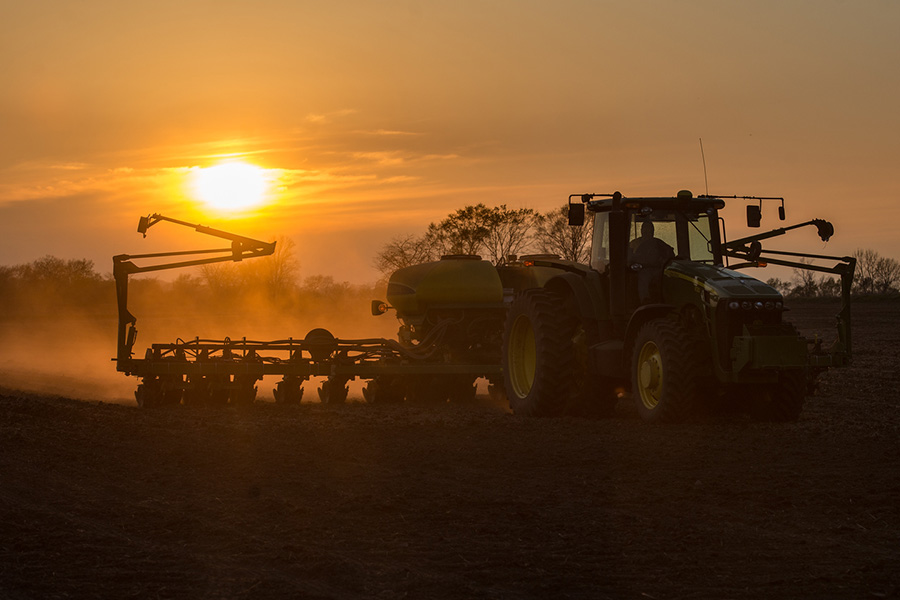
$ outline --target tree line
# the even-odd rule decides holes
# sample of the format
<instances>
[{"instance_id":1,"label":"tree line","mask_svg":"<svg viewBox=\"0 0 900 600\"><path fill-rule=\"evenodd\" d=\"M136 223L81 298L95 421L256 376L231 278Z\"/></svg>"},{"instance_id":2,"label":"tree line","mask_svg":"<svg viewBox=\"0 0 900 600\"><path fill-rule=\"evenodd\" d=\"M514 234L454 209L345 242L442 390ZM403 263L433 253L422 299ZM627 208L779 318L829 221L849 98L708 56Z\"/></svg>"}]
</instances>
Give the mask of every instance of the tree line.
<instances>
[{"instance_id":1,"label":"tree line","mask_svg":"<svg viewBox=\"0 0 900 600\"><path fill-rule=\"evenodd\" d=\"M375 267L384 275L380 284L352 284L321 275L302 277L294 242L285 238L277 240L275 255L236 263L219 263L186 272L169 281L145 276L131 278L132 299L150 308L167 305L198 312L238 312L245 309L300 313L326 308L338 312L383 295L381 286L393 270L455 254L479 254L500 265L512 255L548 253L583 263L588 263L592 224L588 218L582 227L568 226L566 205L542 214L527 208L490 207L480 204L461 208L437 223L431 223L422 234L397 237L384 245L375 258ZM98 272L92 260L47 256L25 264L0 267L0 310L5 319L23 315L50 315L64 310L95 314L115 314L115 286L111 275ZM900 294L900 262L870 249L860 249L853 253L857 263L852 293L864 296L888 296ZM791 280L773 278L766 281L787 297L839 297L841 283L836 277L798 269Z\"/></svg>"},{"instance_id":2,"label":"tree line","mask_svg":"<svg viewBox=\"0 0 900 600\"><path fill-rule=\"evenodd\" d=\"M543 253L555 254L565 259L588 263L592 228L591 214L581 227L569 227L567 204L543 214L529 208L508 208L505 204L494 207L478 204L458 209L439 222L430 224L424 233L399 236L384 245L375 257L374 266L386 278L397 269L424 262L436 260L445 255L479 255L498 265L506 262L510 256Z\"/></svg>"},{"instance_id":3,"label":"tree line","mask_svg":"<svg viewBox=\"0 0 900 600\"><path fill-rule=\"evenodd\" d=\"M477 204L458 209L439 222L430 224L422 234L409 234L397 237L385 244L375 257L374 265L385 279L397 269L424 262L436 260L444 255L480 255L497 265L503 264L512 255L548 253L581 263L588 263L593 225L590 212L581 228L568 226L568 205L543 213L526 208L509 208L505 205L493 207ZM851 255L857 260L852 292L857 295L894 295L900 293L900 262L870 249L859 249ZM818 275L812 271L795 269L791 280L772 278L766 281L787 297L839 297L841 293L840 279L832 275Z\"/></svg>"},{"instance_id":4,"label":"tree line","mask_svg":"<svg viewBox=\"0 0 900 600\"><path fill-rule=\"evenodd\" d=\"M878 252L871 249L858 249L850 255L857 260L852 290L853 294L859 296L890 296L900 294L900 261L892 258L881 256ZM841 283L838 277L826 274L818 275L812 271L794 268L792 280L788 281L777 278L768 279L766 283L774 287L786 297L811 298L816 297L835 298L841 296Z\"/></svg>"},{"instance_id":5,"label":"tree line","mask_svg":"<svg viewBox=\"0 0 900 600\"><path fill-rule=\"evenodd\" d=\"M358 305L368 307L368 302L378 295L373 284L354 284L336 281L332 276L313 275L302 277L294 245L291 239L278 239L274 255L236 263L226 262L207 265L179 273L173 280L146 275L132 276L129 281L129 306L141 313L163 312L193 314L238 314L264 311L269 314L302 314L306 312L342 312ZM64 259L53 256L46 256L32 262L10 266L0 266L0 317L11 320L21 316L51 317L66 315L112 316L116 314L115 282L111 273L101 274L90 259Z\"/></svg>"}]
</instances>

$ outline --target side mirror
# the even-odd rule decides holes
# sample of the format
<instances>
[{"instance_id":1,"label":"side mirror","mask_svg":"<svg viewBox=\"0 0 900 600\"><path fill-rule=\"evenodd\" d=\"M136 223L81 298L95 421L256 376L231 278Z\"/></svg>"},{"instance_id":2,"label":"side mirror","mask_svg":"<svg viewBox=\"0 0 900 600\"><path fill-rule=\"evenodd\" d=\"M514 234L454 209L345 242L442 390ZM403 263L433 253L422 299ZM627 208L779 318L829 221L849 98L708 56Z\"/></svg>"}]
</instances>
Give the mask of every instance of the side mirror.
<instances>
[{"instance_id":1,"label":"side mirror","mask_svg":"<svg viewBox=\"0 0 900 600\"><path fill-rule=\"evenodd\" d=\"M785 219L785 209L783 205L780 205L778 209L779 220L784 221Z\"/></svg>"},{"instance_id":2,"label":"side mirror","mask_svg":"<svg viewBox=\"0 0 900 600\"><path fill-rule=\"evenodd\" d=\"M756 205L748 205L746 210L747 216L747 227L758 228L761 226L761 207Z\"/></svg>"},{"instance_id":3,"label":"side mirror","mask_svg":"<svg viewBox=\"0 0 900 600\"><path fill-rule=\"evenodd\" d=\"M568 206L568 226L579 227L584 225L585 217L585 208L584 204L570 204Z\"/></svg>"},{"instance_id":4,"label":"side mirror","mask_svg":"<svg viewBox=\"0 0 900 600\"><path fill-rule=\"evenodd\" d=\"M148 229L150 225L149 222L149 217L145 216L141 216L139 222L137 230L140 233L145 237Z\"/></svg>"}]
</instances>

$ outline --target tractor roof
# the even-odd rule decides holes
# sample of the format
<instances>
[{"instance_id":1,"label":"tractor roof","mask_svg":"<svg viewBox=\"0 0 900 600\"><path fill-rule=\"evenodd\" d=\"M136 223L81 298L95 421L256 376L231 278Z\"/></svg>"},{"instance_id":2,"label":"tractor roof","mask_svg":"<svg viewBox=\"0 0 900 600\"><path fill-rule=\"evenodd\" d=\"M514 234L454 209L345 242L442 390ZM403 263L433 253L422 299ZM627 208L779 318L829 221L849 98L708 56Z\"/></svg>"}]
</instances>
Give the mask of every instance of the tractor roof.
<instances>
[{"instance_id":1,"label":"tractor roof","mask_svg":"<svg viewBox=\"0 0 900 600\"><path fill-rule=\"evenodd\" d=\"M724 207L725 201L720 197L716 196L702 195L695 198L689 190L681 190L676 196L668 197L623 197L619 191L612 194L586 194L570 196L570 201L574 198L580 198L581 202L585 203L588 210L595 212L603 212L611 210L616 207L631 209L638 209L644 207L650 207L654 209L672 209L695 212L705 211L710 208L720 209Z\"/></svg>"}]
</instances>

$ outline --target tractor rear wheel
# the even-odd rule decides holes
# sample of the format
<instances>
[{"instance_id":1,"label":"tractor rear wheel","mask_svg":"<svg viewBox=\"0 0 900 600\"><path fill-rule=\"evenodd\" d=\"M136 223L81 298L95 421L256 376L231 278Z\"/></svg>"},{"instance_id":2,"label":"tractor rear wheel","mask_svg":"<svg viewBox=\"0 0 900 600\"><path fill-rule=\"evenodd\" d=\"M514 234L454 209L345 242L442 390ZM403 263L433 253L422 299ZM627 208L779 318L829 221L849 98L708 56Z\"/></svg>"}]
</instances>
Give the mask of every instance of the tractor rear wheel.
<instances>
[{"instance_id":1,"label":"tractor rear wheel","mask_svg":"<svg viewBox=\"0 0 900 600\"><path fill-rule=\"evenodd\" d=\"M514 414L539 417L560 415L566 407L572 386L573 354L572 332L565 317L565 303L559 295L542 289L532 289L520 294L510 306L504 331L503 350L504 387Z\"/></svg>"},{"instance_id":2,"label":"tractor rear wheel","mask_svg":"<svg viewBox=\"0 0 900 600\"><path fill-rule=\"evenodd\" d=\"M690 416L696 403L699 357L696 344L692 342L693 338L676 319L661 318L648 321L639 330L633 345L631 368L632 390L640 414L643 420L661 422L679 422Z\"/></svg>"}]
</instances>

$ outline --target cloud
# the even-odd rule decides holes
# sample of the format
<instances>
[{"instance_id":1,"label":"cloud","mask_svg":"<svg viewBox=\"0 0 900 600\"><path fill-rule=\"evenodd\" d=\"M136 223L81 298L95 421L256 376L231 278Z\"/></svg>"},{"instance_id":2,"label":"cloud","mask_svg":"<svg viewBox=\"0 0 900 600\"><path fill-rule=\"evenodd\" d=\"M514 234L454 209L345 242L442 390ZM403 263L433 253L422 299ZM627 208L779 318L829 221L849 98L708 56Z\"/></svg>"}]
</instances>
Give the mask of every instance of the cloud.
<instances>
[{"instance_id":1,"label":"cloud","mask_svg":"<svg viewBox=\"0 0 900 600\"><path fill-rule=\"evenodd\" d=\"M394 136L398 137L403 136L421 136L425 134L418 132L413 132L397 130L391 130L380 129L376 130L360 130L353 132L357 134L369 136Z\"/></svg>"},{"instance_id":2,"label":"cloud","mask_svg":"<svg viewBox=\"0 0 900 600\"><path fill-rule=\"evenodd\" d=\"M59 170L72 171L83 170L89 167L88 163L76 162L71 163L56 164L48 166L50 169Z\"/></svg>"},{"instance_id":3,"label":"cloud","mask_svg":"<svg viewBox=\"0 0 900 600\"><path fill-rule=\"evenodd\" d=\"M350 155L355 158L374 162L381 166L396 166L404 163L406 159L400 151L375 151L371 152L355 152Z\"/></svg>"},{"instance_id":4,"label":"cloud","mask_svg":"<svg viewBox=\"0 0 900 600\"><path fill-rule=\"evenodd\" d=\"M434 161L453 160L461 157L457 154L452 153L444 154L419 154L398 150L393 150L389 151L354 152L350 155L354 158L374 162L380 166L387 166L391 167L404 164L428 161Z\"/></svg>"},{"instance_id":5,"label":"cloud","mask_svg":"<svg viewBox=\"0 0 900 600\"><path fill-rule=\"evenodd\" d=\"M340 110L332 111L325 113L311 113L306 115L305 120L310 123L321 124L327 124L333 122L335 119L339 119L359 112L355 109L342 109Z\"/></svg>"}]
</instances>

